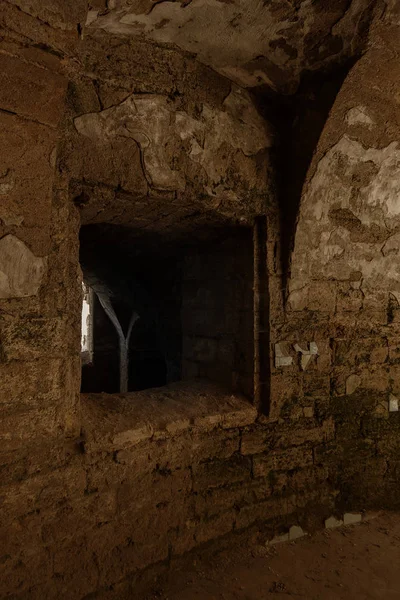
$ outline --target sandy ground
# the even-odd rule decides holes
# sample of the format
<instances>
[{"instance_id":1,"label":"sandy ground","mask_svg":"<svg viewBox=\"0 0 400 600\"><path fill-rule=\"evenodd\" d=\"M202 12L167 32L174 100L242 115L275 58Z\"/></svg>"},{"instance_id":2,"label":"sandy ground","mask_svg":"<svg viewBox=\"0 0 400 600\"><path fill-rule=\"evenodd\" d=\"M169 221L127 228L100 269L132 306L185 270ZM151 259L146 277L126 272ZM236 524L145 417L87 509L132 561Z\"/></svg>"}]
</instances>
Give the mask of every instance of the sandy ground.
<instances>
[{"instance_id":1,"label":"sandy ground","mask_svg":"<svg viewBox=\"0 0 400 600\"><path fill-rule=\"evenodd\" d=\"M210 547L198 555L187 557L174 566L168 574L152 586L150 593L134 597L149 600L277 600L289 597L311 600L354 600L369 599L400 600L400 514L381 514L359 524L321 532L313 536L271 547L248 543L220 550Z\"/></svg>"}]
</instances>

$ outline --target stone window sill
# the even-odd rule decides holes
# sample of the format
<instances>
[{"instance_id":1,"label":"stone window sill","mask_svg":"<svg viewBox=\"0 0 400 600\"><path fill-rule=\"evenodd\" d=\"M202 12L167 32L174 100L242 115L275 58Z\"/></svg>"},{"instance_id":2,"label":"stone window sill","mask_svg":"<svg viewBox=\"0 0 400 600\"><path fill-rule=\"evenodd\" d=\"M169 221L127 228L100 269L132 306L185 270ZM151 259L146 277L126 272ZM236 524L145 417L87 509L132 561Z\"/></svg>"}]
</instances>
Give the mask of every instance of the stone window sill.
<instances>
[{"instance_id":1,"label":"stone window sill","mask_svg":"<svg viewBox=\"0 0 400 600\"><path fill-rule=\"evenodd\" d=\"M195 380L175 383L159 388L124 394L81 394L82 420L86 450L91 451L116 451L128 448L150 439L164 439L191 430L207 432L217 428L227 429L248 426L257 419L257 409L242 395L228 393L215 384L205 381Z\"/></svg>"}]
</instances>

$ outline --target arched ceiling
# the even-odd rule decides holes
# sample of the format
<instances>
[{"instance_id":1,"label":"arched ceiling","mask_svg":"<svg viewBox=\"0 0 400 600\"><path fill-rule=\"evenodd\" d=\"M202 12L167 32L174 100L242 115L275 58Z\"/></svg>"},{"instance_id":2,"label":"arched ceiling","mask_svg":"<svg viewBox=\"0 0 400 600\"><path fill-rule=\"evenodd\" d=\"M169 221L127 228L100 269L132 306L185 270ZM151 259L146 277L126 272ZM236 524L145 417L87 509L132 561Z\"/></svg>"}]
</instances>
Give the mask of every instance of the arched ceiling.
<instances>
[{"instance_id":1,"label":"arched ceiling","mask_svg":"<svg viewBox=\"0 0 400 600\"><path fill-rule=\"evenodd\" d=\"M369 20L374 0L92 0L86 24L86 34L99 28L112 33L149 39L158 44L172 44L182 50L195 54L198 60L241 86L254 87L265 85L281 93L293 93L297 88L303 71L323 69L333 62L341 62L359 51Z\"/></svg>"}]
</instances>

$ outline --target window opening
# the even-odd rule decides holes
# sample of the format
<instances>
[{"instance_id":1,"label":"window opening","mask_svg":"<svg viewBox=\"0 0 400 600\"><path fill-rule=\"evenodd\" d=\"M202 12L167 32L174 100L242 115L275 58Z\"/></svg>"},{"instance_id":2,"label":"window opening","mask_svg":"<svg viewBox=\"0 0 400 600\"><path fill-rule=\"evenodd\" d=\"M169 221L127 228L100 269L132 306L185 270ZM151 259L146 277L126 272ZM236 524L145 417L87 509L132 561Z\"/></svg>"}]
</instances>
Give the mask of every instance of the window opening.
<instances>
[{"instance_id":1,"label":"window opening","mask_svg":"<svg viewBox=\"0 0 400 600\"><path fill-rule=\"evenodd\" d=\"M254 375L253 278L253 250L252 229L243 227L235 227L202 231L196 235L171 242L161 239L147 238L128 228L108 225L88 225L81 228L80 260L86 286L92 290L92 360L82 364L82 392L103 392L112 393L137 391L181 380L202 379L214 382L229 390L241 392L249 397L253 396Z\"/></svg>"},{"instance_id":2,"label":"window opening","mask_svg":"<svg viewBox=\"0 0 400 600\"><path fill-rule=\"evenodd\" d=\"M90 364L93 360L93 293L90 287L86 285L82 281L82 289L83 295L82 302L81 325L81 354L82 364Z\"/></svg>"}]
</instances>

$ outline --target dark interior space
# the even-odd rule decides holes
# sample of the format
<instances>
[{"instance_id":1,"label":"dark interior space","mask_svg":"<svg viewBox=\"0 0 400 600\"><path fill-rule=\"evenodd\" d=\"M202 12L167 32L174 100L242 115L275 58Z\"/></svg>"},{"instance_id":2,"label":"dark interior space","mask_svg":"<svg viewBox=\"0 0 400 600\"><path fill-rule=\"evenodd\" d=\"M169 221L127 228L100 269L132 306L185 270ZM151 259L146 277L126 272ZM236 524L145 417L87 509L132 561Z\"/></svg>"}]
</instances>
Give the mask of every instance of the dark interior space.
<instances>
[{"instance_id":1,"label":"dark interior space","mask_svg":"<svg viewBox=\"0 0 400 600\"><path fill-rule=\"evenodd\" d=\"M89 364L82 364L82 393L116 393L120 391L120 354L121 332L126 341L130 329L127 352L127 391L131 392L158 387L183 379L201 378L216 382L228 389L240 391L251 397L253 382L253 261L252 230L244 227L214 228L200 232L198 236L182 237L169 241L164 237L136 236L134 229L106 224L82 226L80 234L80 260L84 281L93 291L93 361ZM116 316L120 329L119 333L114 321ZM115 316L109 317L110 304Z\"/></svg>"}]
</instances>

